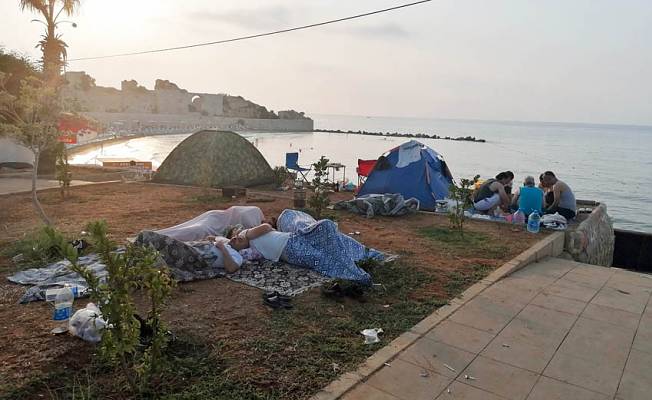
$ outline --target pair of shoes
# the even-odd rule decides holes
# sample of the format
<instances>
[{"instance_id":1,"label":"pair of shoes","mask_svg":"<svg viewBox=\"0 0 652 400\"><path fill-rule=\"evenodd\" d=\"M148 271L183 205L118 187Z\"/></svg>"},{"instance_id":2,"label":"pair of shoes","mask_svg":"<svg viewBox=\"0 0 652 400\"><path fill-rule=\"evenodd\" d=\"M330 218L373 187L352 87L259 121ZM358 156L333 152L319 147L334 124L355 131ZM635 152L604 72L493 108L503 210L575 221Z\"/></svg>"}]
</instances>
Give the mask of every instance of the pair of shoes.
<instances>
[{"instance_id":1,"label":"pair of shoes","mask_svg":"<svg viewBox=\"0 0 652 400\"><path fill-rule=\"evenodd\" d=\"M357 283L353 282L340 282L336 281L321 287L322 294L327 297L337 298L348 297L356 299L360 299L364 294L364 288Z\"/></svg>"},{"instance_id":2,"label":"pair of shoes","mask_svg":"<svg viewBox=\"0 0 652 400\"><path fill-rule=\"evenodd\" d=\"M291 303L292 299L291 297L279 294L276 290L273 292L269 292L263 293L263 304L275 309L280 309L278 308L287 309L291 309L294 307Z\"/></svg>"},{"instance_id":3,"label":"pair of shoes","mask_svg":"<svg viewBox=\"0 0 652 400\"><path fill-rule=\"evenodd\" d=\"M335 282L325 284L325 285L321 287L321 292L325 297L339 298L344 296L343 290L339 282L335 281Z\"/></svg>"}]
</instances>

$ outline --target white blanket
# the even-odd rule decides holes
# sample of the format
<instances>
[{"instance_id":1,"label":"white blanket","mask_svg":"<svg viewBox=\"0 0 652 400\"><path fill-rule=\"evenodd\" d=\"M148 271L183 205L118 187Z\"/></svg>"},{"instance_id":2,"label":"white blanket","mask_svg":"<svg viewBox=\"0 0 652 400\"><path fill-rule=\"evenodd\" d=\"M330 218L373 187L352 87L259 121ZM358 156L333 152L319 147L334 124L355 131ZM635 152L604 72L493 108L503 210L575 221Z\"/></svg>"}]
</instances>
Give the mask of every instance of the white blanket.
<instances>
[{"instance_id":1,"label":"white blanket","mask_svg":"<svg viewBox=\"0 0 652 400\"><path fill-rule=\"evenodd\" d=\"M156 231L157 233L168 236L181 241L198 241L210 236L222 236L227 228L234 225L241 225L246 228L250 228L261 224L264 217L260 208L253 206L233 206L225 210L214 210L208 211L190 220L175 226Z\"/></svg>"}]
</instances>

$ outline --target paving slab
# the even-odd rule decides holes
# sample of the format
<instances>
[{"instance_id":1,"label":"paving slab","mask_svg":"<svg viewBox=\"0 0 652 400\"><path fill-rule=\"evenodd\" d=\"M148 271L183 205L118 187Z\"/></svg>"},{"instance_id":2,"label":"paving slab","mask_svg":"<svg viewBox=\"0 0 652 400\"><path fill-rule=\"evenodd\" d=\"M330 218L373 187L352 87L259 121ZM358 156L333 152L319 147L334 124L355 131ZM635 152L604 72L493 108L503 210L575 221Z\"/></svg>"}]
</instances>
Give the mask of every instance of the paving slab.
<instances>
[{"instance_id":1,"label":"paving slab","mask_svg":"<svg viewBox=\"0 0 652 400\"><path fill-rule=\"evenodd\" d=\"M453 380L433 372L424 373L424 368L412 364L398 359L391 361L391 366L385 366L368 379L367 384L404 400L431 400L437 397Z\"/></svg>"},{"instance_id":2,"label":"paving slab","mask_svg":"<svg viewBox=\"0 0 652 400\"><path fill-rule=\"evenodd\" d=\"M591 301L594 304L603 305L637 314L642 314L649 300L652 289L644 288L640 286L628 284L617 284L609 285L601 289Z\"/></svg>"},{"instance_id":3,"label":"paving slab","mask_svg":"<svg viewBox=\"0 0 652 400\"><path fill-rule=\"evenodd\" d=\"M469 366L457 380L458 381L475 387L508 399L515 400L525 399L536 382L538 375L532 372L505 364L479 355ZM465 379L464 375L472 376L475 380Z\"/></svg>"},{"instance_id":4,"label":"paving slab","mask_svg":"<svg viewBox=\"0 0 652 400\"><path fill-rule=\"evenodd\" d=\"M553 379L542 376L527 399L530 400L607 400L611 398L602 394L595 392L576 386Z\"/></svg>"},{"instance_id":5,"label":"paving slab","mask_svg":"<svg viewBox=\"0 0 652 400\"><path fill-rule=\"evenodd\" d=\"M557 311L568 313L572 315L580 315L588 303L585 302L566 298L543 292L535 297L529 304Z\"/></svg>"},{"instance_id":6,"label":"paving slab","mask_svg":"<svg viewBox=\"0 0 652 400\"><path fill-rule=\"evenodd\" d=\"M614 272L610 280L610 283L615 284L629 284L643 287L648 288L652 288L652 274L642 274L637 272L625 270L623 269L613 268Z\"/></svg>"},{"instance_id":7,"label":"paving slab","mask_svg":"<svg viewBox=\"0 0 652 400\"><path fill-rule=\"evenodd\" d=\"M451 321L468 326L494 334L498 333L522 308L522 306L507 302L500 299L497 300L491 297L479 295L464 306L450 317Z\"/></svg>"},{"instance_id":8,"label":"paving slab","mask_svg":"<svg viewBox=\"0 0 652 400\"><path fill-rule=\"evenodd\" d=\"M465 368L466 368L475 357L475 354L454 347L443 343L434 341L425 337L420 339L399 355L400 359L453 379Z\"/></svg>"},{"instance_id":9,"label":"paving slab","mask_svg":"<svg viewBox=\"0 0 652 400\"><path fill-rule=\"evenodd\" d=\"M634 349L652 354L652 316L648 316L644 314L640 321L635 337L632 347Z\"/></svg>"},{"instance_id":10,"label":"paving slab","mask_svg":"<svg viewBox=\"0 0 652 400\"><path fill-rule=\"evenodd\" d=\"M504 400L504 398L495 395L486 391L455 381L436 399L439 400Z\"/></svg>"},{"instance_id":11,"label":"paving slab","mask_svg":"<svg viewBox=\"0 0 652 400\"><path fill-rule=\"evenodd\" d=\"M650 375L650 368L652 365L652 354L638 351L633 349L630 355L617 392L617 399L646 400L652 398L652 378Z\"/></svg>"},{"instance_id":12,"label":"paving slab","mask_svg":"<svg viewBox=\"0 0 652 400\"><path fill-rule=\"evenodd\" d=\"M547 309L536 306L529 305L500 332L481 354L485 356L502 362L538 373L542 372L555 353L558 347L570 329L577 317L567 313Z\"/></svg>"},{"instance_id":13,"label":"paving slab","mask_svg":"<svg viewBox=\"0 0 652 400\"><path fill-rule=\"evenodd\" d=\"M621 328L609 323L580 317L559 348L558 353L566 354L595 362L601 365L605 364L622 370L625 364L634 337L635 331L630 329Z\"/></svg>"},{"instance_id":14,"label":"paving slab","mask_svg":"<svg viewBox=\"0 0 652 400\"><path fill-rule=\"evenodd\" d=\"M557 352L546 369L544 371L543 375L552 378L590 390L612 397L615 395L622 371L622 367L616 367L609 364L598 364L594 361L572 356L564 353Z\"/></svg>"},{"instance_id":15,"label":"paving slab","mask_svg":"<svg viewBox=\"0 0 652 400\"><path fill-rule=\"evenodd\" d=\"M580 265L572 261L555 258L550 258L537 263L531 264L511 275L514 277L530 277L535 275L556 278L558 278Z\"/></svg>"},{"instance_id":16,"label":"paving slab","mask_svg":"<svg viewBox=\"0 0 652 400\"><path fill-rule=\"evenodd\" d=\"M483 296L490 297L496 301L508 304L522 307L526 305L540 292L542 288L550 284L555 281L549 278L536 276L527 279L515 278L506 278L485 289L482 293Z\"/></svg>"},{"instance_id":17,"label":"paving slab","mask_svg":"<svg viewBox=\"0 0 652 400\"><path fill-rule=\"evenodd\" d=\"M598 305L600 304L590 303L585 308L582 313L582 317L594 320L610 323L622 328L630 329L635 331L637 329L641 315L640 315L608 306Z\"/></svg>"},{"instance_id":18,"label":"paving slab","mask_svg":"<svg viewBox=\"0 0 652 400\"><path fill-rule=\"evenodd\" d=\"M599 289L573 281L562 278L544 289L543 293L550 294L571 299L585 302L589 302L597 293Z\"/></svg>"},{"instance_id":19,"label":"paving slab","mask_svg":"<svg viewBox=\"0 0 652 400\"><path fill-rule=\"evenodd\" d=\"M482 330L458 324L450 320L446 320L424 336L433 340L441 342L472 353L479 353L495 336L495 335Z\"/></svg>"},{"instance_id":20,"label":"paving slab","mask_svg":"<svg viewBox=\"0 0 652 400\"><path fill-rule=\"evenodd\" d=\"M587 286L600 289L609 281L613 273L608 274L602 273L597 273L594 268L586 269L582 269L579 267L570 271L562 277L564 280L568 280L580 283Z\"/></svg>"},{"instance_id":21,"label":"paving slab","mask_svg":"<svg viewBox=\"0 0 652 400\"><path fill-rule=\"evenodd\" d=\"M391 400L448 399L508 399L559 400L652 399L652 279L642 274L551 258L525 267L508 278L492 282L487 281L463 302L455 302L456 306L447 313L432 319L431 328L412 331L406 346L395 346L383 351L386 359L394 357L389 367L383 366L377 371L362 366L356 373L361 381L343 398L348 400L367 399ZM313 400L336 399L323 390L325 397L316 396Z\"/></svg>"}]
</instances>

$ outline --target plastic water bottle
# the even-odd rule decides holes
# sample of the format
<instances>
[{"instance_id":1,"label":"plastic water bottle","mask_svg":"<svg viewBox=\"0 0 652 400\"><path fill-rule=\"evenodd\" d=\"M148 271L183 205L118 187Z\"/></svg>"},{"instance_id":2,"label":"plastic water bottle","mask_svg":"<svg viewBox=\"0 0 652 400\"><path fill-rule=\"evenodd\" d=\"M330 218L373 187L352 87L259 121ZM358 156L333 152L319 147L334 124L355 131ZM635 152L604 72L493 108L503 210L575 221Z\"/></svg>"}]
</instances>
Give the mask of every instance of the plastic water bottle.
<instances>
[{"instance_id":1,"label":"plastic water bottle","mask_svg":"<svg viewBox=\"0 0 652 400\"><path fill-rule=\"evenodd\" d=\"M533 211L530 215L528 219L527 230L531 233L538 233L540 229L540 220L541 218L537 211Z\"/></svg>"},{"instance_id":2,"label":"plastic water bottle","mask_svg":"<svg viewBox=\"0 0 652 400\"><path fill-rule=\"evenodd\" d=\"M525 224L525 214L522 210L518 209L514 214L512 220L514 224L523 225Z\"/></svg>"},{"instance_id":3,"label":"plastic water bottle","mask_svg":"<svg viewBox=\"0 0 652 400\"><path fill-rule=\"evenodd\" d=\"M54 333L62 333L68 331L68 322L72 314L74 295L73 289L69 286L65 286L64 288L60 289L55 298L54 303L54 308L53 320L60 325L51 331Z\"/></svg>"}]
</instances>

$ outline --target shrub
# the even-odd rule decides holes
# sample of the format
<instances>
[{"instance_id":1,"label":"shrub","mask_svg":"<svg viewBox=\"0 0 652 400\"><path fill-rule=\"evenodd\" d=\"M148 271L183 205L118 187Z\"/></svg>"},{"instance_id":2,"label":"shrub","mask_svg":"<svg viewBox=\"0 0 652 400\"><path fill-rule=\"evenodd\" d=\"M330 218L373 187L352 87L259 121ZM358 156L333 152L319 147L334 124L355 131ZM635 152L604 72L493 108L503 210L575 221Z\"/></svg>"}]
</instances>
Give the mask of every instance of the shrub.
<instances>
[{"instance_id":1,"label":"shrub","mask_svg":"<svg viewBox=\"0 0 652 400\"><path fill-rule=\"evenodd\" d=\"M70 186L71 182L71 176L70 167L68 161L68 155L67 150L64 143L58 142L55 148L56 156L56 178L59 182L62 197L64 198Z\"/></svg>"},{"instance_id":2,"label":"shrub","mask_svg":"<svg viewBox=\"0 0 652 400\"><path fill-rule=\"evenodd\" d=\"M314 189L314 193L308 201L308 205L314 212L315 219L321 219L324 209L329 205L330 201L328 195L328 185L324 179L327 174L327 164L330 161L323 156L321 156L320 160L313 164L314 171L314 176L312 183Z\"/></svg>"},{"instance_id":3,"label":"shrub","mask_svg":"<svg viewBox=\"0 0 652 400\"><path fill-rule=\"evenodd\" d=\"M475 182L479 179L479 174L470 179L461 179L459 185L454 180L449 189L449 197L455 201L455 208L450 212L449 217L452 226L457 229L460 235L464 236L463 226L466 219L464 213L466 209L471 207L473 203L471 198Z\"/></svg>"},{"instance_id":4,"label":"shrub","mask_svg":"<svg viewBox=\"0 0 652 400\"><path fill-rule=\"evenodd\" d=\"M291 174L287 168L283 166L276 166L273 170L275 184L279 187L283 186L288 179L291 178Z\"/></svg>"},{"instance_id":5,"label":"shrub","mask_svg":"<svg viewBox=\"0 0 652 400\"><path fill-rule=\"evenodd\" d=\"M77 252L57 231L50 227L45 228L53 243L57 243L63 255L71 264L71 269L81 275L88 284L91 300L97 304L105 320L109 322L109 326L102 332L101 353L108 362L119 367L123 372L133 392L142 394L150 390L149 384L151 375L161 369L163 351L167 343L167 331L161 317L161 313L170 294L174 283L166 267L157 265L158 253L151 248L127 244L124 251L116 251L116 245L108 239L106 222L102 221L89 223L87 229L92 237L94 249L106 266L107 274L106 280L101 280L89 270L77 264ZM133 294L137 290L145 290L149 303L149 311L145 319L138 318ZM148 337L141 337L141 331L149 331Z\"/></svg>"}]
</instances>

